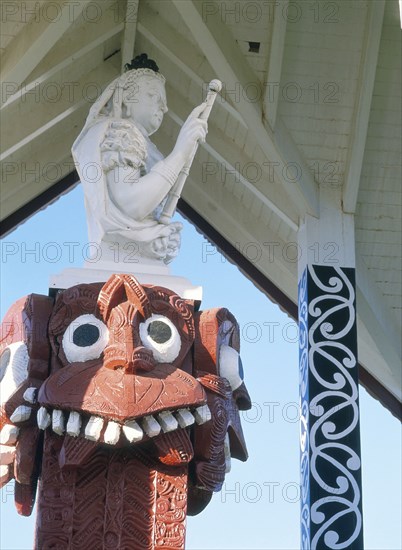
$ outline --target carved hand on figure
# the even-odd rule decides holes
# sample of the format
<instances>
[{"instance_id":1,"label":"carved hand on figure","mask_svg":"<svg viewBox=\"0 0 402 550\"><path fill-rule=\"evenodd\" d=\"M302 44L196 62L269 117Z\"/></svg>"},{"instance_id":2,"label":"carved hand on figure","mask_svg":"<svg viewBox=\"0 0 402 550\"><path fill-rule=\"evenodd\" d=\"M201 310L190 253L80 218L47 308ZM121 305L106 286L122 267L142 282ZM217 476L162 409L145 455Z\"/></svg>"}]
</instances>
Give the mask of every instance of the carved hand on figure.
<instances>
[{"instance_id":1,"label":"carved hand on figure","mask_svg":"<svg viewBox=\"0 0 402 550\"><path fill-rule=\"evenodd\" d=\"M152 249L154 253L158 256L162 257L166 256L166 251L168 243L168 237L159 237L155 239L154 239L152 243Z\"/></svg>"},{"instance_id":2,"label":"carved hand on figure","mask_svg":"<svg viewBox=\"0 0 402 550\"><path fill-rule=\"evenodd\" d=\"M190 114L180 130L174 149L174 153L178 153L182 158L185 163L191 159L197 142L205 142L206 137L208 130L208 126L207 121L199 118L199 117L205 108L205 102L195 108Z\"/></svg>"}]
</instances>

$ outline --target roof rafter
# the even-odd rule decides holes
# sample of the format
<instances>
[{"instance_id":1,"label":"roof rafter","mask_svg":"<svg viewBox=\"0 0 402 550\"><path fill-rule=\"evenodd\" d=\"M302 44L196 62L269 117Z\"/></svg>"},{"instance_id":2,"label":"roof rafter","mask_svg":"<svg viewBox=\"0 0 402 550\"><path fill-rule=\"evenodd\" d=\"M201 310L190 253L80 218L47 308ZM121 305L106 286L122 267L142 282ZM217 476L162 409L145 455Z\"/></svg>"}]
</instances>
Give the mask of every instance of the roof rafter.
<instances>
[{"instance_id":1,"label":"roof rafter","mask_svg":"<svg viewBox=\"0 0 402 550\"><path fill-rule=\"evenodd\" d=\"M85 116L86 109L84 105L80 111L76 111L70 118L72 125L71 129L64 131L65 125L61 122L57 127L60 132L56 140L52 135L43 134L40 148L35 148L35 142L30 143L24 150L38 160L31 165L24 166L21 162L13 163L16 168L15 172L4 174L1 184L1 195L4 199L1 204L0 213L2 224L4 219L7 228L7 219L12 217L21 207L21 198L23 198L23 207L29 210L31 201L35 201L36 197L47 192L55 198L53 187L57 189L61 180L75 168L70 151L66 151L65 143L72 143L77 136L77 128L72 126L80 121L81 115ZM24 183L21 186L21 179ZM29 157L25 154L24 158Z\"/></svg>"},{"instance_id":2,"label":"roof rafter","mask_svg":"<svg viewBox=\"0 0 402 550\"><path fill-rule=\"evenodd\" d=\"M134 48L136 35L136 31L138 18L138 8L139 0L127 0L126 14L125 19L125 26L122 41L122 71L123 73L125 64L130 62L133 58L134 54Z\"/></svg>"},{"instance_id":3,"label":"roof rafter","mask_svg":"<svg viewBox=\"0 0 402 550\"><path fill-rule=\"evenodd\" d=\"M85 32L74 33L74 36L70 36L70 30L65 33L52 49L29 75L19 90L8 97L0 109L5 110L9 108L14 102L20 100L29 93L61 71L68 69L71 64L76 64L82 57L91 52L101 45L106 41L119 33L124 29L124 23L118 19L119 11L111 7L108 9L106 2L103 6L102 18L96 24L86 25L82 28Z\"/></svg>"},{"instance_id":4,"label":"roof rafter","mask_svg":"<svg viewBox=\"0 0 402 550\"><path fill-rule=\"evenodd\" d=\"M350 213L355 212L365 148L371 104L374 86L381 35L385 4L385 0L379 0L369 3L368 16L362 50L362 56L360 64L360 83L354 115L353 133L350 141L348 163L343 190L343 211Z\"/></svg>"},{"instance_id":5,"label":"roof rafter","mask_svg":"<svg viewBox=\"0 0 402 550\"><path fill-rule=\"evenodd\" d=\"M119 71L116 67L116 59L110 58L85 75L76 82L75 97L78 99L73 102L69 94L65 94L55 103L51 104L52 110L49 104L44 103L35 106L35 116L31 116L28 123L15 125L15 117L12 112L7 110L2 117L3 121L8 128L13 128L14 132L9 134L13 141L8 140L8 135L3 134L2 139L2 144L6 148L0 155L0 161L2 162L16 153L21 149L56 125L60 123L82 107L87 104L86 90L96 81L97 88L103 89L111 80L119 75ZM24 119L24 114L21 114L20 119ZM30 101L35 101L31 97ZM14 128L12 125L14 119Z\"/></svg>"},{"instance_id":6,"label":"roof rafter","mask_svg":"<svg viewBox=\"0 0 402 550\"><path fill-rule=\"evenodd\" d=\"M54 0L40 6L38 13L11 42L8 46L2 61L1 77L2 81L16 87L20 86L32 71L51 49L70 26L81 14L91 0L82 0L78 3L72 0ZM47 11L51 4L52 13L57 13L57 19L51 17ZM1 95L2 104L5 91L2 86Z\"/></svg>"},{"instance_id":7,"label":"roof rafter","mask_svg":"<svg viewBox=\"0 0 402 550\"><path fill-rule=\"evenodd\" d=\"M279 98L279 94L275 93L273 97L271 95L272 89L272 85L280 85L281 74L282 70L282 64L286 34L287 20L284 15L288 4L288 0L279 0L275 5L273 27L267 72L267 81L263 99L263 116L268 122L273 131L275 128L275 124Z\"/></svg>"}]
</instances>

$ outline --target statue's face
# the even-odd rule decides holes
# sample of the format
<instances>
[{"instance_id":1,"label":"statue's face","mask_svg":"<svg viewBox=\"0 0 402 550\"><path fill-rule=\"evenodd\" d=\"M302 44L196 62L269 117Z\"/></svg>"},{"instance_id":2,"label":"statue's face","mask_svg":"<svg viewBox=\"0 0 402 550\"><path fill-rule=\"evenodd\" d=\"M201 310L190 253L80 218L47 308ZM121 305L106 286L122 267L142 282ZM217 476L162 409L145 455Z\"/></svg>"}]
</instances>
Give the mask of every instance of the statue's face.
<instances>
[{"instance_id":1,"label":"statue's face","mask_svg":"<svg viewBox=\"0 0 402 550\"><path fill-rule=\"evenodd\" d=\"M162 122L164 114L168 111L164 84L157 78L145 76L138 79L135 85L135 89L124 98L124 102L126 117L141 125L147 132L149 136L158 130Z\"/></svg>"}]
</instances>

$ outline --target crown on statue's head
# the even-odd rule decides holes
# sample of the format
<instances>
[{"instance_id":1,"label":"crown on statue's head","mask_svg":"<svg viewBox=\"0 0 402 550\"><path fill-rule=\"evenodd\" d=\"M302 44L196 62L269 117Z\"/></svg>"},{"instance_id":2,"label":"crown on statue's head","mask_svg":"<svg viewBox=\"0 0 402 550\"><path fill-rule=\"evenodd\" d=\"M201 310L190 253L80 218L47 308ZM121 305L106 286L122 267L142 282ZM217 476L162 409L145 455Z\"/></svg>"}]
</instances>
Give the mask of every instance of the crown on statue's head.
<instances>
[{"instance_id":1,"label":"crown on statue's head","mask_svg":"<svg viewBox=\"0 0 402 550\"><path fill-rule=\"evenodd\" d=\"M129 73L129 79L131 82L135 79L141 76L150 76L155 77L165 83L165 79L159 71L159 67L154 60L150 59L146 53L142 53L134 58L130 63L126 63L124 67L125 73Z\"/></svg>"},{"instance_id":2,"label":"crown on statue's head","mask_svg":"<svg viewBox=\"0 0 402 550\"><path fill-rule=\"evenodd\" d=\"M159 72L159 68L155 61L149 58L146 53L142 53L134 58L130 63L126 63L124 67L125 71L131 70L142 69L146 69L144 68L150 69L157 73Z\"/></svg>"}]
</instances>

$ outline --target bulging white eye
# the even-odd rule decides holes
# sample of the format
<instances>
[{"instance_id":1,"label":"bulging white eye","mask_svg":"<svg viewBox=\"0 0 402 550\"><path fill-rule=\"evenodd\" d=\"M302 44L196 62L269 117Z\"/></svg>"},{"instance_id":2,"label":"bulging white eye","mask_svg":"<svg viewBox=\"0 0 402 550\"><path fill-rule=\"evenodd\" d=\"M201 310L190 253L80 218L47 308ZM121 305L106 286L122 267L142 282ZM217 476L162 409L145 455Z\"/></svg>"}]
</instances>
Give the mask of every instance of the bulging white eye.
<instances>
[{"instance_id":1,"label":"bulging white eye","mask_svg":"<svg viewBox=\"0 0 402 550\"><path fill-rule=\"evenodd\" d=\"M179 332L170 319L162 315L156 314L152 314L145 322L140 324L139 329L141 341L146 348L152 351L156 361L164 363L169 363L175 360L179 354L181 347L181 338Z\"/></svg>"},{"instance_id":2,"label":"bulging white eye","mask_svg":"<svg viewBox=\"0 0 402 550\"><path fill-rule=\"evenodd\" d=\"M109 333L107 327L102 321L91 314L85 314L80 316L70 323L63 337L62 344L66 357L69 362L83 362L100 357L109 339Z\"/></svg>"},{"instance_id":3,"label":"bulging white eye","mask_svg":"<svg viewBox=\"0 0 402 550\"><path fill-rule=\"evenodd\" d=\"M20 385L25 381L28 376L28 367L29 359L27 347L24 342L16 342L7 346L2 352L0 356L0 403L4 404Z\"/></svg>"},{"instance_id":4,"label":"bulging white eye","mask_svg":"<svg viewBox=\"0 0 402 550\"><path fill-rule=\"evenodd\" d=\"M242 384L244 379L244 375L242 363L239 353L233 348L227 345L221 345L220 350L219 358L220 372L220 376L226 378L229 382L233 391L237 389Z\"/></svg>"}]
</instances>

